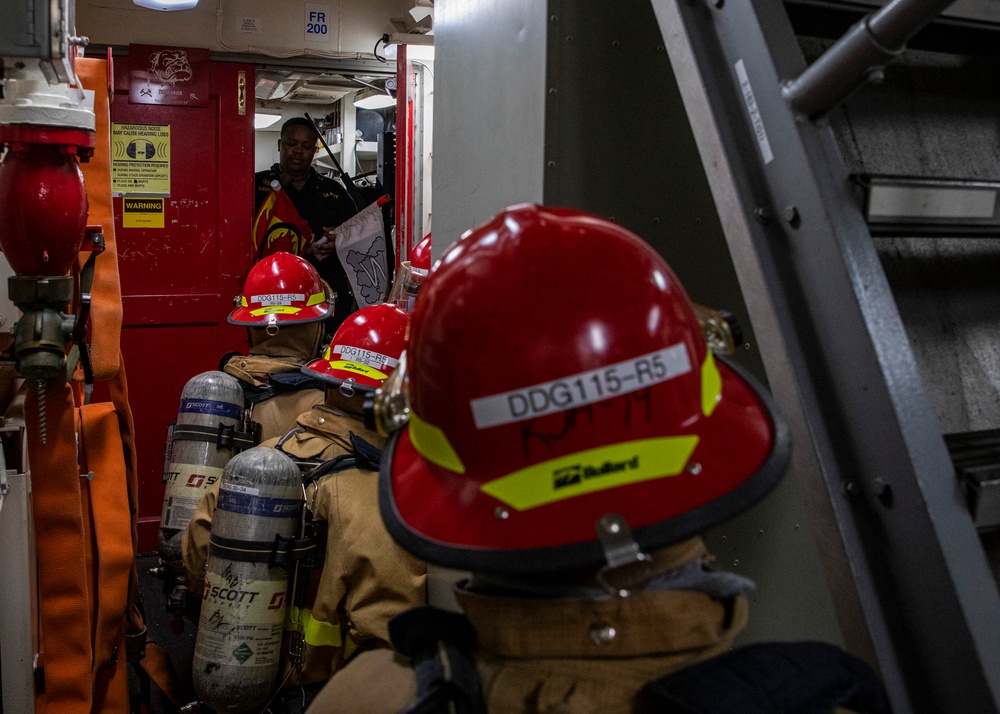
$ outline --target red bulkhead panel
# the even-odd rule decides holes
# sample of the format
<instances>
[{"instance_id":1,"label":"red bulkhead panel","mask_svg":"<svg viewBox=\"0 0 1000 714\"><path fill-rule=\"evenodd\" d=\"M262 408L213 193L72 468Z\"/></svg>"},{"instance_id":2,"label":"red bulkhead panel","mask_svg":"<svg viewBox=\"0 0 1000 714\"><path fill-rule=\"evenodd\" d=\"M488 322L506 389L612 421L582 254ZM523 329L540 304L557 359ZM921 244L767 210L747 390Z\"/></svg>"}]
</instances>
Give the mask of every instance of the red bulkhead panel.
<instances>
[{"instance_id":1,"label":"red bulkhead panel","mask_svg":"<svg viewBox=\"0 0 1000 714\"><path fill-rule=\"evenodd\" d=\"M112 177L114 205L124 311L122 343L137 434L139 466L139 535L141 552L154 551L164 489L162 478L167 425L176 417L181 391L187 380L198 373L216 368L223 353L246 348L246 330L229 325L226 319L250 264L254 161L253 66L208 61L208 51L185 48L160 48L132 45L129 58L116 59L112 119Z\"/></svg>"}]
</instances>

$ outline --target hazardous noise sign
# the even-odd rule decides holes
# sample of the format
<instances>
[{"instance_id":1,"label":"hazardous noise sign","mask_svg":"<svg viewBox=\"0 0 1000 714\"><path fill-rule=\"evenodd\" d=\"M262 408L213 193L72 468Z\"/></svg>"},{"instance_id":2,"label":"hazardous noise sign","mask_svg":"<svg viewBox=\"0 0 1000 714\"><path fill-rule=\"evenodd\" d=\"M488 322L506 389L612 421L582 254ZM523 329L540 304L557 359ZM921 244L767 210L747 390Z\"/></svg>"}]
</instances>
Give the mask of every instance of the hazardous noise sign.
<instances>
[{"instance_id":1,"label":"hazardous noise sign","mask_svg":"<svg viewBox=\"0 0 1000 714\"><path fill-rule=\"evenodd\" d=\"M111 140L112 166L112 191L115 196L135 195L168 197L170 193L170 125L146 125L113 123Z\"/></svg>"}]
</instances>

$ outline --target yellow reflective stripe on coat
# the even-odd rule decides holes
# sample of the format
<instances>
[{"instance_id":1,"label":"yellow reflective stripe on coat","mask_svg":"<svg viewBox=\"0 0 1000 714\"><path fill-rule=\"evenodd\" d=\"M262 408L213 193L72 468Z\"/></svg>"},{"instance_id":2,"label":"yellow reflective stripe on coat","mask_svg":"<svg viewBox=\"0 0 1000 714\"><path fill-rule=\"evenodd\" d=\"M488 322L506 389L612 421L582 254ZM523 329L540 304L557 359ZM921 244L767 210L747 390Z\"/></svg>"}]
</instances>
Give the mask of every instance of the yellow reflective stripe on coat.
<instances>
[{"instance_id":1,"label":"yellow reflective stripe on coat","mask_svg":"<svg viewBox=\"0 0 1000 714\"><path fill-rule=\"evenodd\" d=\"M464 474L466 469L442 429L422 420L411 408L408 423L409 435L416 451L429 461L437 465L457 473Z\"/></svg>"},{"instance_id":2,"label":"yellow reflective stripe on coat","mask_svg":"<svg viewBox=\"0 0 1000 714\"><path fill-rule=\"evenodd\" d=\"M340 625L323 621L313 617L311 609L299 609L292 606L289 611L285 626L286 630L295 631L301 627L305 642L312 646L323 646L340 647L344 645Z\"/></svg>"},{"instance_id":3,"label":"yellow reflective stripe on coat","mask_svg":"<svg viewBox=\"0 0 1000 714\"><path fill-rule=\"evenodd\" d=\"M722 385L722 378L711 350L707 350L706 358L702 365L701 370L702 410L705 416L711 416L721 399Z\"/></svg>"},{"instance_id":4,"label":"yellow reflective stripe on coat","mask_svg":"<svg viewBox=\"0 0 1000 714\"><path fill-rule=\"evenodd\" d=\"M632 441L596 448L549 460L517 471L484 484L480 490L518 510L525 510L570 498L615 487L679 474L684 469L699 440L697 435L685 435Z\"/></svg>"}]
</instances>

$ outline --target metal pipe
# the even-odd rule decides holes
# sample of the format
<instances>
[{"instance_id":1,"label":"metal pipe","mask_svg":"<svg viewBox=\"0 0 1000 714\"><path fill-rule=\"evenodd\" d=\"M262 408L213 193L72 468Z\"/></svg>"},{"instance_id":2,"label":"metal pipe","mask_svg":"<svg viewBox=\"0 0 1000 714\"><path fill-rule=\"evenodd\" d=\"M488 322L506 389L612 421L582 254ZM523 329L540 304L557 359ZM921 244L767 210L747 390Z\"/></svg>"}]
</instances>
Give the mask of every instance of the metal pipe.
<instances>
[{"instance_id":1,"label":"metal pipe","mask_svg":"<svg viewBox=\"0 0 1000 714\"><path fill-rule=\"evenodd\" d=\"M883 8L863 18L800 75L782 88L782 94L798 117L810 119L826 113L866 81L880 81L884 77L883 66L905 51L908 40L955 0L893 0Z\"/></svg>"}]
</instances>

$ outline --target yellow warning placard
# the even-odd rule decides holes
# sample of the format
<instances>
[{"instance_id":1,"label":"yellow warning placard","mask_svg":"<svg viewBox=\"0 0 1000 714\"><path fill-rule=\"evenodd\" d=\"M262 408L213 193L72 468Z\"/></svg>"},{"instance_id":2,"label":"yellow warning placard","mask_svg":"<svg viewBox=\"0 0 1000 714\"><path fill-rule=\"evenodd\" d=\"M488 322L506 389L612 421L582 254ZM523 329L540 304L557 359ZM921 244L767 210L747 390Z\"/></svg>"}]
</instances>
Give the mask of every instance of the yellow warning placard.
<instances>
[{"instance_id":1,"label":"yellow warning placard","mask_svg":"<svg viewBox=\"0 0 1000 714\"><path fill-rule=\"evenodd\" d=\"M115 196L136 195L166 197L170 196L170 125L149 125L112 123L112 146L112 191Z\"/></svg>"},{"instance_id":2,"label":"yellow warning placard","mask_svg":"<svg viewBox=\"0 0 1000 714\"><path fill-rule=\"evenodd\" d=\"M164 228L164 198L123 198L123 228Z\"/></svg>"}]
</instances>

